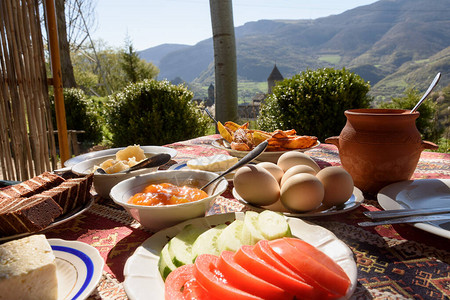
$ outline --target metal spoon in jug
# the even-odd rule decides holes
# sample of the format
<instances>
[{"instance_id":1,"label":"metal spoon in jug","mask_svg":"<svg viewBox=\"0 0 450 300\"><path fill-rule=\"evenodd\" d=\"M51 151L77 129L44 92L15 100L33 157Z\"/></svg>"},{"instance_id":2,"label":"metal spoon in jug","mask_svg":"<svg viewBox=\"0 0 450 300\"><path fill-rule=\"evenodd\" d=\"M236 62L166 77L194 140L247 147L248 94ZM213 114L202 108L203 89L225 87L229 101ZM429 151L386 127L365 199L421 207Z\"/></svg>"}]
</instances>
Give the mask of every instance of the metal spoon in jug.
<instances>
[{"instance_id":1,"label":"metal spoon in jug","mask_svg":"<svg viewBox=\"0 0 450 300\"><path fill-rule=\"evenodd\" d=\"M439 81L441 74L439 71L425 93L422 97L410 112L410 113L414 113L419 107L422 103L428 96Z\"/></svg>"}]
</instances>

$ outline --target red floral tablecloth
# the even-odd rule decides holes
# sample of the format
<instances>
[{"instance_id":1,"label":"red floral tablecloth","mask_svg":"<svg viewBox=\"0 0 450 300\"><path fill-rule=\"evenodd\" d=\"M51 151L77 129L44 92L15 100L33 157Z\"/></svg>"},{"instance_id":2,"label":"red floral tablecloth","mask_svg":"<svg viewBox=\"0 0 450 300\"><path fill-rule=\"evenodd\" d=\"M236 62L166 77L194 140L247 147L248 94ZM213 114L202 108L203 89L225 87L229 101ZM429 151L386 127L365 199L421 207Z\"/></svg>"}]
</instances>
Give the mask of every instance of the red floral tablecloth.
<instances>
[{"instance_id":1,"label":"red floral tablecloth","mask_svg":"<svg viewBox=\"0 0 450 300\"><path fill-rule=\"evenodd\" d=\"M425 232L410 225L405 224L370 227L360 227L356 223L368 220L362 213L367 210L381 210L374 195L365 195L364 203L356 209L339 215L311 218L307 220L329 229L349 246L354 253L358 268L358 285L352 299L449 299L450 291L450 240ZM78 240L89 244L98 249L106 264L101 282L90 298L95 299L128 299L121 283L124 279L123 272L124 264L138 246L153 234L145 230L123 210L113 204L110 200L97 198L92 207L80 216L45 232L47 238L61 238L67 240ZM450 154L427 152L423 152L413 178L450 178ZM219 136L214 135L166 145L177 150L179 154L168 165L182 163L193 157L206 156L224 152L211 146L211 141ZM217 199L208 214L214 214L251 209L232 197L230 185L227 191ZM307 153L315 159L321 167L340 164L339 156L335 146L323 144Z\"/></svg>"}]
</instances>

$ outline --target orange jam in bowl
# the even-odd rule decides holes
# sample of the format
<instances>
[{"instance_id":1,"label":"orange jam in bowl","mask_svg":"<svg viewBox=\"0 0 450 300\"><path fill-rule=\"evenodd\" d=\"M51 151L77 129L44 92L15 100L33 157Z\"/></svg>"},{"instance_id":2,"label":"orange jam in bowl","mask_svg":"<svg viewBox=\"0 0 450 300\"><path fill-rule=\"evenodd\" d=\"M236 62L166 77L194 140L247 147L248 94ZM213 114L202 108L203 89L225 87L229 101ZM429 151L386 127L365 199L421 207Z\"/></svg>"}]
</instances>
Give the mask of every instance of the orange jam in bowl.
<instances>
[{"instance_id":1,"label":"orange jam in bowl","mask_svg":"<svg viewBox=\"0 0 450 300\"><path fill-rule=\"evenodd\" d=\"M207 193L197 188L185 186L180 187L176 185L169 183L162 183L160 184L153 184L146 186L142 192L136 194L129 199L128 203L137 205L150 206L159 206L179 204L197 201L208 197Z\"/></svg>"}]
</instances>

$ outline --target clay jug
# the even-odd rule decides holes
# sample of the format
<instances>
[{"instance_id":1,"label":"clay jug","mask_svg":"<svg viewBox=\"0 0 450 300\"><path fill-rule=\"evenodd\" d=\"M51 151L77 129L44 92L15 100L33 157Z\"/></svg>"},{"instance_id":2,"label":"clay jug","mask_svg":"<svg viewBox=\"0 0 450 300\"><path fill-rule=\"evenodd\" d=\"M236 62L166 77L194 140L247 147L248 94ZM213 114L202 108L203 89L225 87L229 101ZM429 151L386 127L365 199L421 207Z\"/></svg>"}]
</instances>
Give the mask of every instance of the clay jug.
<instances>
[{"instance_id":1,"label":"clay jug","mask_svg":"<svg viewBox=\"0 0 450 300\"><path fill-rule=\"evenodd\" d=\"M327 138L324 142L333 144L338 147L341 164L352 176L356 187L365 192L375 194L383 187L395 182L409 180L414 172L420 157L421 152L425 149L438 149L437 144L421 140L421 136L415 124L415 120L419 117L418 111L411 114L409 110L391 109L352 109L344 112L347 119L346 124L339 136Z\"/></svg>"}]
</instances>

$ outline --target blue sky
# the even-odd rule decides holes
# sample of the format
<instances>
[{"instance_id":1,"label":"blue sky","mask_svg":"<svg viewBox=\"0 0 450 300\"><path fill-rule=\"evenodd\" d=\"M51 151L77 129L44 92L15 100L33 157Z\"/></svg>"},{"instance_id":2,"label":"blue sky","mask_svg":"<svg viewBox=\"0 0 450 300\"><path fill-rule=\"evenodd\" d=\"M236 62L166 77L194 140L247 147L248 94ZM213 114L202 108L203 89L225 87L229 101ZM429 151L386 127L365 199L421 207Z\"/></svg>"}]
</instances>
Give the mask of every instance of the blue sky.
<instances>
[{"instance_id":1,"label":"blue sky","mask_svg":"<svg viewBox=\"0 0 450 300\"><path fill-rule=\"evenodd\" d=\"M123 47L126 36L129 36L136 50L142 50L166 43L184 44L193 45L212 36L209 2L210 0L98 0L96 7L96 25L90 32L94 39L101 39L113 47ZM264 19L314 19L340 13L353 8L373 3L377 0L233 0L233 15L235 28L248 22Z\"/></svg>"}]
</instances>

